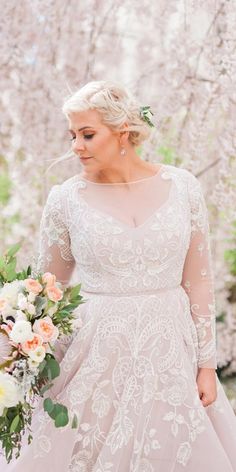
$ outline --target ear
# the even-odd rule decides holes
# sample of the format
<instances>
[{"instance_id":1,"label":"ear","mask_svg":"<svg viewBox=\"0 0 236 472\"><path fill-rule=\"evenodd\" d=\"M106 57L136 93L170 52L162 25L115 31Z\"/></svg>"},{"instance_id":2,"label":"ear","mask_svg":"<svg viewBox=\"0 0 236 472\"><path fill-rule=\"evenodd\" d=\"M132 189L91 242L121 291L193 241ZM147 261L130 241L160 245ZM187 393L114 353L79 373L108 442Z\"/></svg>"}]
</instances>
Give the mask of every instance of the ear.
<instances>
[{"instance_id":1,"label":"ear","mask_svg":"<svg viewBox=\"0 0 236 472\"><path fill-rule=\"evenodd\" d=\"M127 130L126 132L125 128L128 128L128 123L124 123L123 128L123 130L118 133L119 140L121 145L125 145L127 143L129 136L130 132Z\"/></svg>"}]
</instances>

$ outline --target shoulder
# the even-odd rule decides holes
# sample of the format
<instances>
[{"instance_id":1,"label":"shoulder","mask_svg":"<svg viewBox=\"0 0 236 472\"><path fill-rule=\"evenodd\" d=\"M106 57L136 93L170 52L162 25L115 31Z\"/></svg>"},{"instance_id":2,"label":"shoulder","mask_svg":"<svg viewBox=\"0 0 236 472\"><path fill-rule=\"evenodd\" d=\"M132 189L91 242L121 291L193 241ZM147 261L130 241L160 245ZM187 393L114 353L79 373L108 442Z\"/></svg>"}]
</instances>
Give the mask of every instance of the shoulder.
<instances>
[{"instance_id":1,"label":"shoulder","mask_svg":"<svg viewBox=\"0 0 236 472\"><path fill-rule=\"evenodd\" d=\"M69 191L72 187L75 182L77 182L78 177L79 176L75 175L62 182L63 183L53 185L50 190L48 196L48 200L50 200L54 201L58 200L58 201L67 195Z\"/></svg>"},{"instance_id":2,"label":"shoulder","mask_svg":"<svg viewBox=\"0 0 236 472\"><path fill-rule=\"evenodd\" d=\"M173 174L180 177L187 179L195 179L197 180L193 173L186 169L186 168L174 166L175 165L164 164L164 170Z\"/></svg>"},{"instance_id":3,"label":"shoulder","mask_svg":"<svg viewBox=\"0 0 236 472\"><path fill-rule=\"evenodd\" d=\"M191 186L193 188L198 188L202 187L198 179L192 172L185 168L172 165L164 165L164 169L166 169L166 172L175 177L179 180L179 179L186 183L187 187L191 190Z\"/></svg>"}]
</instances>

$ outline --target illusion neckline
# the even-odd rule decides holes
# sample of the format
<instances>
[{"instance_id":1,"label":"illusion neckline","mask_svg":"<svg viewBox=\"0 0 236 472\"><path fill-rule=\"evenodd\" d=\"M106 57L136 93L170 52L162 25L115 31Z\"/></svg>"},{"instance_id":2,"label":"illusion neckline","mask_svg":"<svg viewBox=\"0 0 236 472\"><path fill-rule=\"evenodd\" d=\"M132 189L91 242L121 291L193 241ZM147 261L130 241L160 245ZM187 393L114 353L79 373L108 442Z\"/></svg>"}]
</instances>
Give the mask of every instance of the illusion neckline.
<instances>
[{"instance_id":1,"label":"illusion neckline","mask_svg":"<svg viewBox=\"0 0 236 472\"><path fill-rule=\"evenodd\" d=\"M80 176L81 179L85 181L85 182L93 185L104 186L124 185L128 185L138 183L145 181L149 181L149 180L154 178L158 176L165 167L164 163L163 165L162 163L155 174L152 175L144 178L133 181L125 182L120 182L108 183L96 182L89 180L82 176Z\"/></svg>"}]
</instances>

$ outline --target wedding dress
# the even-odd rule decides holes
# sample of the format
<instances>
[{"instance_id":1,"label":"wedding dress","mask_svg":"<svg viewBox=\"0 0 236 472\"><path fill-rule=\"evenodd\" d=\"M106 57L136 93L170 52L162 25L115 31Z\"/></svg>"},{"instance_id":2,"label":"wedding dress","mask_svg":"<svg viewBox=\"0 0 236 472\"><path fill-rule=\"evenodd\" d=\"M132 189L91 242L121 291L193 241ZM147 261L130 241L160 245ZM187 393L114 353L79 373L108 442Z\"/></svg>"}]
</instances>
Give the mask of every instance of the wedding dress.
<instances>
[{"instance_id":1,"label":"wedding dress","mask_svg":"<svg viewBox=\"0 0 236 472\"><path fill-rule=\"evenodd\" d=\"M196 177L187 170L163 164L153 176L127 183L94 183L78 174L51 189L43 213L40 229L40 255L38 269L53 272L64 285L68 285L73 272L82 286L81 293L87 301L75 310L81 323L73 335L58 342L56 354L60 361L61 373L49 395L67 406L72 417L75 412L79 421L78 428L55 428L52 421L40 406L35 412L33 424L34 440L30 446L24 446L20 459L0 469L9 472L184 472L236 472L236 418L217 376L217 400L205 408L199 398L196 380L198 367L217 369L214 286L211 259L208 214L201 186Z\"/></svg>"}]
</instances>

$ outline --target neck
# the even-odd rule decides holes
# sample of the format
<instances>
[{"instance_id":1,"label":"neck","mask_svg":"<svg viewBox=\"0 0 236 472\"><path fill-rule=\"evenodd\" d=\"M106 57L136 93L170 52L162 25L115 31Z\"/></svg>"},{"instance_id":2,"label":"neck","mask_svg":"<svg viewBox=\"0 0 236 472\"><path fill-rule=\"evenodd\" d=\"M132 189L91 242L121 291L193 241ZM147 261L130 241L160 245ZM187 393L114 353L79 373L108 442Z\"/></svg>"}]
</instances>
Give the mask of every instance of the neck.
<instances>
[{"instance_id":1,"label":"neck","mask_svg":"<svg viewBox=\"0 0 236 472\"><path fill-rule=\"evenodd\" d=\"M103 183L126 183L153 175L157 169L155 165L146 162L141 159L136 153L133 149L126 152L128 153L124 156L120 156L113 166L108 168L100 169L94 174L89 176L89 180L98 182Z\"/></svg>"}]
</instances>

